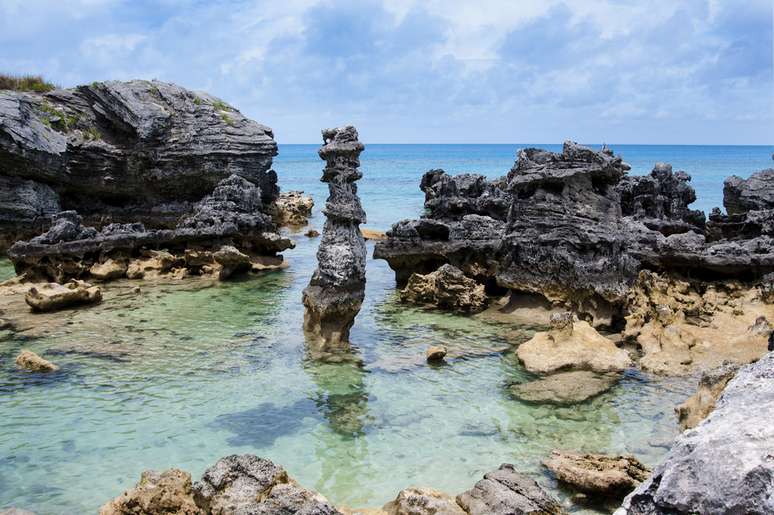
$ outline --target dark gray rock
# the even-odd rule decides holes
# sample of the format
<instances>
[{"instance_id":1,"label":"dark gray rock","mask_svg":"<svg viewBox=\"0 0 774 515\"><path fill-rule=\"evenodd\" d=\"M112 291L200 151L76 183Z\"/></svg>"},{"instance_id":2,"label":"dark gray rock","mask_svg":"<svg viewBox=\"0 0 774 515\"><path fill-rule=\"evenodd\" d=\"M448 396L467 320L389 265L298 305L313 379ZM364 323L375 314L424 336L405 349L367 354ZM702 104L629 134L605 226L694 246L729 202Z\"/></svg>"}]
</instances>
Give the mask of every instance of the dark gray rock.
<instances>
[{"instance_id":1,"label":"dark gray rock","mask_svg":"<svg viewBox=\"0 0 774 515\"><path fill-rule=\"evenodd\" d=\"M774 438L774 426L771 422L771 414L774 409L774 353L769 353L757 362L742 368L728 384L716 404L714 411L695 428L684 432L676 441L664 460L654 470L653 475L628 496L616 514L640 515L737 514L761 515L774 513L774 454L771 449Z\"/></svg>"},{"instance_id":2,"label":"dark gray rock","mask_svg":"<svg viewBox=\"0 0 774 515\"><path fill-rule=\"evenodd\" d=\"M48 185L17 177L8 177L0 175L0 250L8 248L16 241L29 238L44 231L51 222L51 216L61 210L58 194Z\"/></svg>"},{"instance_id":3,"label":"dark gray rock","mask_svg":"<svg viewBox=\"0 0 774 515\"><path fill-rule=\"evenodd\" d=\"M321 345L320 350L328 350L348 345L349 332L364 300L366 247L358 225L367 221L359 199L355 182L361 178L359 155L364 149L353 126L323 130L324 144L319 151L319 155L326 163L321 181L328 183L330 193L323 211L326 220L317 254L318 265L307 288L303 291L303 303L305 307L304 330Z\"/></svg>"},{"instance_id":4,"label":"dark gray rock","mask_svg":"<svg viewBox=\"0 0 774 515\"><path fill-rule=\"evenodd\" d=\"M549 495L533 480L517 472L512 464L502 464L499 469L485 474L483 479L476 483L473 488L457 496L457 502L469 515L512 515L533 514L548 515L564 513L558 502Z\"/></svg>"},{"instance_id":5,"label":"dark gray rock","mask_svg":"<svg viewBox=\"0 0 774 515\"><path fill-rule=\"evenodd\" d=\"M0 90L0 178L32 181L59 194L61 209L76 210L90 221L142 222L152 227L170 227L221 180L234 173L259 186L263 203L270 203L278 194L276 174L270 168L277 149L271 129L245 118L238 110L205 93L196 93L163 81L102 82L41 94ZM27 218L18 208L18 195L0 196L0 211L13 210ZM4 225L0 223L0 231L12 231ZM46 200L53 197L46 191Z\"/></svg>"},{"instance_id":6,"label":"dark gray rock","mask_svg":"<svg viewBox=\"0 0 774 515\"><path fill-rule=\"evenodd\" d=\"M767 169L754 174L749 179L743 179L737 176L728 177L724 182L724 205L729 215L744 214L749 211L765 209L774 209L774 169Z\"/></svg>"}]
</instances>

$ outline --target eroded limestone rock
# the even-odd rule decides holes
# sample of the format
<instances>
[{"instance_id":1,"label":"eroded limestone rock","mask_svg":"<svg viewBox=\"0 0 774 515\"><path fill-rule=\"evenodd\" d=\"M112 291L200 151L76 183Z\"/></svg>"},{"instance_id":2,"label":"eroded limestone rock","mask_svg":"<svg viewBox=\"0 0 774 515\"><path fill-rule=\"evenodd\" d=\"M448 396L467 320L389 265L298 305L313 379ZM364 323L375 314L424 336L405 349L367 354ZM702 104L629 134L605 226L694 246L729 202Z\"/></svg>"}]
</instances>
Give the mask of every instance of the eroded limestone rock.
<instances>
[{"instance_id":1,"label":"eroded limestone rock","mask_svg":"<svg viewBox=\"0 0 774 515\"><path fill-rule=\"evenodd\" d=\"M434 272L424 275L412 274L406 286L400 293L401 301L432 306L459 312L477 312L482 310L486 307L487 299L484 286L465 276L462 271L451 265L445 264Z\"/></svg>"},{"instance_id":2,"label":"eroded limestone rock","mask_svg":"<svg viewBox=\"0 0 774 515\"><path fill-rule=\"evenodd\" d=\"M189 473L178 469L171 469L161 472L150 470L143 472L139 481L134 488L125 492L100 508L98 515L206 515L195 503L193 497L191 477Z\"/></svg>"},{"instance_id":3,"label":"eroded limestone rock","mask_svg":"<svg viewBox=\"0 0 774 515\"><path fill-rule=\"evenodd\" d=\"M572 371L553 374L536 380L511 386L510 389L514 396L523 401L538 403L547 403L565 405L583 402L607 391L616 385L621 376L614 374L600 374L589 371Z\"/></svg>"},{"instance_id":4,"label":"eroded limestone rock","mask_svg":"<svg viewBox=\"0 0 774 515\"><path fill-rule=\"evenodd\" d=\"M76 280L72 280L63 285L55 283L48 283L43 285L30 287L25 296L26 303L35 311L47 312L62 309L73 306L84 304L99 303L102 299L101 289L86 282Z\"/></svg>"},{"instance_id":5,"label":"eroded limestone rock","mask_svg":"<svg viewBox=\"0 0 774 515\"><path fill-rule=\"evenodd\" d=\"M296 226L305 225L312 213L314 202L311 197L303 195L304 191L290 191L280 193L274 204L275 221L280 225L287 225Z\"/></svg>"},{"instance_id":6,"label":"eroded limestone rock","mask_svg":"<svg viewBox=\"0 0 774 515\"><path fill-rule=\"evenodd\" d=\"M629 455L612 456L603 454L587 454L553 450L549 459L544 461L544 465L561 481L583 492L605 496L624 497L648 477L650 470L633 456Z\"/></svg>"},{"instance_id":7,"label":"eroded limestone rock","mask_svg":"<svg viewBox=\"0 0 774 515\"><path fill-rule=\"evenodd\" d=\"M35 372L52 372L60 369L58 366L48 361L31 351L27 350L22 350L15 360L17 366L21 368Z\"/></svg>"},{"instance_id":8,"label":"eroded limestone rock","mask_svg":"<svg viewBox=\"0 0 774 515\"><path fill-rule=\"evenodd\" d=\"M213 253L212 257L221 267L219 274L219 279L224 280L235 274L247 272L251 269L250 257L232 246L222 246L217 252Z\"/></svg>"},{"instance_id":9,"label":"eroded limestone rock","mask_svg":"<svg viewBox=\"0 0 774 515\"><path fill-rule=\"evenodd\" d=\"M712 412L718 399L728 383L736 374L740 367L738 363L727 363L718 367L704 372L700 379L697 391L682 404L676 408L680 426L683 430L695 427Z\"/></svg>"},{"instance_id":10,"label":"eroded limestone rock","mask_svg":"<svg viewBox=\"0 0 774 515\"><path fill-rule=\"evenodd\" d=\"M322 238L317 253L318 265L307 288L303 291L303 303L305 307L304 328L308 335L324 350L348 345L349 332L364 300L366 247L359 225L367 220L359 200L355 183L362 175L358 168L360 163L359 156L364 148L353 126L323 130L324 144L319 151L320 157L326 161L322 181L328 183L330 193L323 211L326 217Z\"/></svg>"},{"instance_id":11,"label":"eroded limestone rock","mask_svg":"<svg viewBox=\"0 0 774 515\"><path fill-rule=\"evenodd\" d=\"M443 360L447 354L447 348L444 346L438 346L434 345L427 348L425 354L427 362L439 362Z\"/></svg>"},{"instance_id":12,"label":"eroded limestone rock","mask_svg":"<svg viewBox=\"0 0 774 515\"><path fill-rule=\"evenodd\" d=\"M560 514L564 512L558 502L544 491L535 481L517 472L514 466L510 464L503 464L499 469L485 474L483 479L477 482L473 488L457 496L457 503L470 515L520 515L524 514L547 515Z\"/></svg>"},{"instance_id":13,"label":"eroded limestone rock","mask_svg":"<svg viewBox=\"0 0 774 515\"><path fill-rule=\"evenodd\" d=\"M466 513L457 503L454 497L434 489L425 487L413 487L402 490L397 496L396 499L384 505L382 509L385 515L466 515Z\"/></svg>"}]
</instances>

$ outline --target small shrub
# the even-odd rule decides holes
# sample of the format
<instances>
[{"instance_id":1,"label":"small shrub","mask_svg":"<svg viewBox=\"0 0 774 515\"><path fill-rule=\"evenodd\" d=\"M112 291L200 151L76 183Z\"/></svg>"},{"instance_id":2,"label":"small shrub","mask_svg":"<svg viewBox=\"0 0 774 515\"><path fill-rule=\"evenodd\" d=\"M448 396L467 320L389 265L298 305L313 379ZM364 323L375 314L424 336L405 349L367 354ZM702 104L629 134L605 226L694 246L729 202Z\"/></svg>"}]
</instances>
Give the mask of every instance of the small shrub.
<instances>
[{"instance_id":1,"label":"small shrub","mask_svg":"<svg viewBox=\"0 0 774 515\"><path fill-rule=\"evenodd\" d=\"M98 129L94 127L90 127L83 131L84 137L86 140L93 141L102 139L102 136Z\"/></svg>"},{"instance_id":2,"label":"small shrub","mask_svg":"<svg viewBox=\"0 0 774 515\"><path fill-rule=\"evenodd\" d=\"M220 115L223 122L230 126L234 126L235 124L233 119L227 114L221 111Z\"/></svg>"},{"instance_id":3,"label":"small shrub","mask_svg":"<svg viewBox=\"0 0 774 515\"><path fill-rule=\"evenodd\" d=\"M233 109L229 105L224 102L220 100L215 100L212 105L218 110L223 111L232 111Z\"/></svg>"},{"instance_id":4,"label":"small shrub","mask_svg":"<svg viewBox=\"0 0 774 515\"><path fill-rule=\"evenodd\" d=\"M193 101L195 105L197 105L198 106L202 104L202 100L200 97L196 96L195 96Z\"/></svg>"},{"instance_id":5,"label":"small shrub","mask_svg":"<svg viewBox=\"0 0 774 515\"><path fill-rule=\"evenodd\" d=\"M47 92L58 88L52 83L45 81L42 76L36 75L13 75L0 73L0 90L28 91L33 92Z\"/></svg>"}]
</instances>

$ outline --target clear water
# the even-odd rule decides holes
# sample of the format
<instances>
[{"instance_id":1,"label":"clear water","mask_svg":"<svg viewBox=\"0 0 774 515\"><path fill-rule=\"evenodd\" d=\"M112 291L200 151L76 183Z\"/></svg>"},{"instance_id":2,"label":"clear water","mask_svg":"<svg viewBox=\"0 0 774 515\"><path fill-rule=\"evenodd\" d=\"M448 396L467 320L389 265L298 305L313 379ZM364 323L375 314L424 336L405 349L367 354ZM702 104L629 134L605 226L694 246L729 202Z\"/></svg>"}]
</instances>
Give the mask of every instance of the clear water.
<instances>
[{"instance_id":1,"label":"clear water","mask_svg":"<svg viewBox=\"0 0 774 515\"><path fill-rule=\"evenodd\" d=\"M356 347L351 364L321 364L307 359L302 332L301 292L314 268L317 241L294 234L298 247L288 253L290 269L203 289L192 283L143 287L141 296L108 296L101 306L62 313L69 321L36 339L0 332L0 507L17 505L45 514L94 513L99 505L135 483L143 469L181 467L197 477L222 455L250 452L276 460L305 485L320 491L338 505L379 506L409 485L428 485L454 494L470 487L482 474L504 462L515 463L558 496L566 497L539 465L552 448L634 453L648 464L656 464L678 431L672 408L687 396L692 386L683 380L658 379L630 372L616 388L588 403L570 408L527 405L511 398L506 386L529 378L512 351L535 330L407 307L397 303L392 273L384 262L368 260L366 302L351 334ZM420 174L432 167L500 175L511 166L516 146L370 146L364 152L360 193L372 227L385 229L396 219L417 216L423 197L417 186ZM699 198L712 204L721 177L731 172L745 175L770 164L770 147L728 147L727 151L694 147L627 147L621 150L637 171L648 171L655 159L670 160L678 167L701 169L713 177ZM325 197L315 145L283 146L275 165L284 189L306 189L321 206ZM57 374L37 375L18 371L12 361L21 347L41 353L63 367ZM453 357L446 366L428 366L421 361L427 344L446 343ZM0 260L0 279L13 274L8 262ZM317 208L311 225L323 226Z\"/></svg>"}]
</instances>

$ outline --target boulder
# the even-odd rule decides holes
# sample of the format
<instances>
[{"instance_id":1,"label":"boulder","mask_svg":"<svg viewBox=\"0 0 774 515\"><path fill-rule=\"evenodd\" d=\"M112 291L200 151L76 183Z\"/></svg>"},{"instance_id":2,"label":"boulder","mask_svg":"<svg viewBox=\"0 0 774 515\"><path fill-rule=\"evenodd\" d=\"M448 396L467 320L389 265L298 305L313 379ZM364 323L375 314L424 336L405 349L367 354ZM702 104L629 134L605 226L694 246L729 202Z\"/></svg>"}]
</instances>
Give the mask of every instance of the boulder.
<instances>
[{"instance_id":1,"label":"boulder","mask_svg":"<svg viewBox=\"0 0 774 515\"><path fill-rule=\"evenodd\" d=\"M212 256L215 262L221 265L221 269L219 273L219 279L224 280L237 273L241 273L249 271L251 267L250 257L232 246L223 246L216 252Z\"/></svg>"},{"instance_id":2,"label":"boulder","mask_svg":"<svg viewBox=\"0 0 774 515\"><path fill-rule=\"evenodd\" d=\"M63 285L55 283L49 283L30 287L25 296L25 302L35 311L45 312L58 310L77 305L99 303L102 299L102 293L100 288L85 282L76 280L72 280Z\"/></svg>"},{"instance_id":3,"label":"boulder","mask_svg":"<svg viewBox=\"0 0 774 515\"><path fill-rule=\"evenodd\" d=\"M454 311L467 313L481 311L486 307L487 299L483 285L465 276L461 270L446 263L434 272L424 275L412 274L406 286L400 293L401 300L405 302L431 306Z\"/></svg>"},{"instance_id":4,"label":"boulder","mask_svg":"<svg viewBox=\"0 0 774 515\"><path fill-rule=\"evenodd\" d=\"M31 351L27 350L22 350L15 360L18 367L35 372L51 372L59 370L58 366L48 361Z\"/></svg>"},{"instance_id":5,"label":"boulder","mask_svg":"<svg viewBox=\"0 0 774 515\"><path fill-rule=\"evenodd\" d=\"M571 371L557 373L535 380L511 386L510 391L516 398L527 402L566 405L580 403L590 399L607 391L617 384L621 376L614 374L599 374L589 371Z\"/></svg>"},{"instance_id":6,"label":"boulder","mask_svg":"<svg viewBox=\"0 0 774 515\"><path fill-rule=\"evenodd\" d=\"M774 209L774 169L766 169L754 174L746 180L736 176L730 176L724 181L723 198L723 203L729 215L745 214L750 211Z\"/></svg>"},{"instance_id":7,"label":"boulder","mask_svg":"<svg viewBox=\"0 0 774 515\"><path fill-rule=\"evenodd\" d=\"M312 209L314 205L313 198L303 195L304 191L290 191L280 193L274 204L276 222L280 225L289 225L294 226L305 225L312 213Z\"/></svg>"},{"instance_id":8,"label":"boulder","mask_svg":"<svg viewBox=\"0 0 774 515\"><path fill-rule=\"evenodd\" d=\"M383 510L386 515L466 515L466 513L457 503L454 497L431 488L421 487L413 487L402 490L396 498L396 499L384 505Z\"/></svg>"},{"instance_id":9,"label":"boulder","mask_svg":"<svg viewBox=\"0 0 774 515\"><path fill-rule=\"evenodd\" d=\"M10 241L6 234L20 234L60 210L77 210L90 221L106 219L118 222L142 222L154 228L174 225L177 218L190 211L192 204L210 192L218 182L234 172L259 187L265 203L271 203L278 194L276 173L270 169L277 147L272 130L245 117L238 110L215 97L159 81L134 80L97 82L70 89L59 89L45 93L0 91L0 187L0 241Z\"/></svg>"},{"instance_id":10,"label":"boulder","mask_svg":"<svg viewBox=\"0 0 774 515\"><path fill-rule=\"evenodd\" d=\"M517 472L514 466L510 464L502 464L499 469L485 474L483 479L477 482L473 488L457 496L457 503L470 515L549 515L565 513L557 501L549 495L533 480Z\"/></svg>"},{"instance_id":11,"label":"boulder","mask_svg":"<svg viewBox=\"0 0 774 515\"><path fill-rule=\"evenodd\" d=\"M528 341L520 345L517 350L517 356L524 364L525 368L531 372L545 374L565 369L586 370L597 372L621 372L631 365L631 359L626 351L617 347L614 342L598 333L587 321L572 321L572 314L552 314L552 329L547 332L538 332Z\"/></svg>"},{"instance_id":12,"label":"boulder","mask_svg":"<svg viewBox=\"0 0 774 515\"><path fill-rule=\"evenodd\" d=\"M771 443L774 439L774 427L770 415L774 409L774 353L768 353L755 363L741 368L728 384L716 403L715 409L698 425L679 436L663 460L654 470L651 476L626 498L617 515L644 515L667 513L675 515L737 513L760 515L774 513L774 462Z\"/></svg>"},{"instance_id":13,"label":"boulder","mask_svg":"<svg viewBox=\"0 0 774 515\"><path fill-rule=\"evenodd\" d=\"M381 241L387 238L386 234L382 231L377 230L368 228L361 228L361 232L363 236L366 241L370 240Z\"/></svg>"},{"instance_id":14,"label":"boulder","mask_svg":"<svg viewBox=\"0 0 774 515\"><path fill-rule=\"evenodd\" d=\"M143 472L139 481L134 488L127 491L102 506L99 511L99 515L167 515L171 514L180 515L205 515L205 512L196 505L193 498L192 485L190 474L178 469L171 469L161 472L149 470Z\"/></svg>"},{"instance_id":15,"label":"boulder","mask_svg":"<svg viewBox=\"0 0 774 515\"><path fill-rule=\"evenodd\" d=\"M328 183L329 195L323 212L326 217L322 238L317 253L318 265L308 285L304 290L302 300L305 307L304 329L319 351L328 351L349 347L349 332L364 300L366 247L359 226L367 220L359 199L355 182L361 178L359 155L365 149L354 126L323 130L324 143L318 153L326 163L321 181Z\"/></svg>"},{"instance_id":16,"label":"boulder","mask_svg":"<svg viewBox=\"0 0 774 515\"><path fill-rule=\"evenodd\" d=\"M737 363L728 362L719 367L703 372L696 392L682 404L676 408L676 411L681 429L685 430L695 427L712 412L718 399L728 383L736 374L740 367Z\"/></svg>"},{"instance_id":17,"label":"boulder","mask_svg":"<svg viewBox=\"0 0 774 515\"><path fill-rule=\"evenodd\" d=\"M97 280L108 281L123 277L127 274L128 264L126 260L108 258L108 259L103 262L93 264L89 270L90 276Z\"/></svg>"},{"instance_id":18,"label":"boulder","mask_svg":"<svg viewBox=\"0 0 774 515\"><path fill-rule=\"evenodd\" d=\"M426 359L429 362L438 362L443 360L447 354L447 348L443 346L429 346L425 353Z\"/></svg>"},{"instance_id":19,"label":"boulder","mask_svg":"<svg viewBox=\"0 0 774 515\"><path fill-rule=\"evenodd\" d=\"M614 456L602 454L587 454L553 450L549 459L545 460L544 464L556 477L560 481L588 494L622 498L634 489L649 476L650 470L632 455L622 455Z\"/></svg>"},{"instance_id":20,"label":"boulder","mask_svg":"<svg viewBox=\"0 0 774 515\"><path fill-rule=\"evenodd\" d=\"M285 469L269 460L250 455L232 455L221 459L214 465L205 471L200 481L196 482L193 487L196 504L207 514L232 515L246 514L265 515L285 513L293 513L315 515L331 515L340 513L324 497L315 492L305 489L289 477Z\"/></svg>"},{"instance_id":21,"label":"boulder","mask_svg":"<svg viewBox=\"0 0 774 515\"><path fill-rule=\"evenodd\" d=\"M309 237L310 238L318 237L320 235L319 231L318 231L314 229L308 229L310 230L306 231L305 236Z\"/></svg>"}]
</instances>

